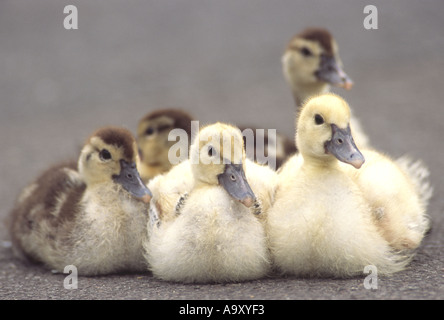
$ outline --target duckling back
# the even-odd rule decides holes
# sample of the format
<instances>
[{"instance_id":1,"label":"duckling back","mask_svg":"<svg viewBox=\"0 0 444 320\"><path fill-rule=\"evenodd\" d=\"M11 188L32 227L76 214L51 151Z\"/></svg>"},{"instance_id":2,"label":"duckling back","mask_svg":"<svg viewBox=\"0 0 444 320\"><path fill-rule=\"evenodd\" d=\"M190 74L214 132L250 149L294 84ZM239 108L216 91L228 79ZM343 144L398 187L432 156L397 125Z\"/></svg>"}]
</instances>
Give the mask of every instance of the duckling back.
<instances>
[{"instance_id":1,"label":"duckling back","mask_svg":"<svg viewBox=\"0 0 444 320\"><path fill-rule=\"evenodd\" d=\"M86 186L80 178L76 169L76 162L59 164L51 168L46 171L32 183L23 189L16 201L13 209L11 213L10 233L14 252L17 257L27 260L36 261L44 261L46 256L52 256L53 252L59 247L56 237L64 238L68 236L69 232L77 211L81 209L79 206L79 202L85 190ZM48 241L54 244L48 246Z\"/></svg>"}]
</instances>

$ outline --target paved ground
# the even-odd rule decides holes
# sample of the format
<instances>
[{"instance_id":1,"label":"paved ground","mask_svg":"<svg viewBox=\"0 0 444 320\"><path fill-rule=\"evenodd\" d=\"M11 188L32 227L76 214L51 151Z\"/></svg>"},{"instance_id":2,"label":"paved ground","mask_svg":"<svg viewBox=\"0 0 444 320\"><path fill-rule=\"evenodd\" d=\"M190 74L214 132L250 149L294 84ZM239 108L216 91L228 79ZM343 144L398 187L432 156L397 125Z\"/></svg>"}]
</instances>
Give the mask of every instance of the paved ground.
<instances>
[{"instance_id":1,"label":"paved ground","mask_svg":"<svg viewBox=\"0 0 444 320\"><path fill-rule=\"evenodd\" d=\"M97 127L107 124L122 125L134 130L139 118L152 109L163 107L184 107L204 122L223 121L256 125L265 128L276 128L293 136L293 100L280 70L280 56L286 43L292 35L307 26L323 26L329 28L337 39L345 68L356 84L351 92L335 90L348 100L363 123L374 146L394 156L406 153L424 160L430 168L436 192L428 210L434 225L408 270L390 277L380 277L377 290L364 289L364 277L350 280L284 278L278 277L238 284L214 285L179 285L157 281L148 274L117 275L79 279L78 290L68 290L63 287L64 274L55 275L36 266L26 266L12 258L8 243L9 238L4 226L0 230L0 299L444 299L444 159L443 146L444 128L443 91L444 57L444 4L441 0L420 2L412 0L374 1L379 13L379 30L365 30L363 26L365 1L226 0L150 1L79 0L73 1L39 0L6 0L0 2L0 151L0 218L6 218L19 191L42 170L54 162L75 157L85 138ZM63 7L68 4L76 4L79 12L79 30L63 29Z\"/></svg>"}]
</instances>

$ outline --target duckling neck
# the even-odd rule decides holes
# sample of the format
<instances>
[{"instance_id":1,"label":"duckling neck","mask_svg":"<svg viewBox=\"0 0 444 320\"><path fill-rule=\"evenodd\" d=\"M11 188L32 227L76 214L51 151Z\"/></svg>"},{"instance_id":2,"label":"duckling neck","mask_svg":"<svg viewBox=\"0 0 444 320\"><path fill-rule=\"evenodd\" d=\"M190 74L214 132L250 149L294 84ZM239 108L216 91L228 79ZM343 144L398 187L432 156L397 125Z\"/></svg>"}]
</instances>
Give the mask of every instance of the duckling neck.
<instances>
[{"instance_id":1,"label":"duckling neck","mask_svg":"<svg viewBox=\"0 0 444 320\"><path fill-rule=\"evenodd\" d=\"M321 158L304 155L303 157L304 159L304 165L307 169L312 170L340 170L340 166L338 160L332 157L329 157Z\"/></svg>"},{"instance_id":2,"label":"duckling neck","mask_svg":"<svg viewBox=\"0 0 444 320\"><path fill-rule=\"evenodd\" d=\"M141 205L143 206L142 203L134 198L118 184L112 183L97 183L86 187L84 198L85 201L89 201L103 207L112 208L116 212L128 209L128 204L130 203L132 207L137 207Z\"/></svg>"},{"instance_id":3,"label":"duckling neck","mask_svg":"<svg viewBox=\"0 0 444 320\"><path fill-rule=\"evenodd\" d=\"M211 187L212 185L205 181L200 180L196 179L195 179L193 187L193 189L198 189Z\"/></svg>"},{"instance_id":4,"label":"duckling neck","mask_svg":"<svg viewBox=\"0 0 444 320\"><path fill-rule=\"evenodd\" d=\"M329 91L330 87L327 83L318 82L320 83L306 84L294 84L292 88L292 91L294 99L296 106L297 109L301 107L304 102L309 98L313 96L321 94Z\"/></svg>"}]
</instances>

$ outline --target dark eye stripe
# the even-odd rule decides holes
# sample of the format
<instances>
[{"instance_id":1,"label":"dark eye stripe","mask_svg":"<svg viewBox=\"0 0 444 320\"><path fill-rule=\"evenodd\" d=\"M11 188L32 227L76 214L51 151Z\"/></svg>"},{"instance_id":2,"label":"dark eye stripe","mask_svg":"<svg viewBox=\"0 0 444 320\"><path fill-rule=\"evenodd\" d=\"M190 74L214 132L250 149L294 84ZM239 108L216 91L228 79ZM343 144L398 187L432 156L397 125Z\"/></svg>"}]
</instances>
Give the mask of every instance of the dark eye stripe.
<instances>
[{"instance_id":1,"label":"dark eye stripe","mask_svg":"<svg viewBox=\"0 0 444 320\"><path fill-rule=\"evenodd\" d=\"M158 127L158 132L161 132L169 129L172 127L169 125L163 125Z\"/></svg>"},{"instance_id":2,"label":"dark eye stripe","mask_svg":"<svg viewBox=\"0 0 444 320\"><path fill-rule=\"evenodd\" d=\"M300 51L301 51L302 55L308 57L308 56L312 56L314 54L306 47L302 47Z\"/></svg>"}]
</instances>

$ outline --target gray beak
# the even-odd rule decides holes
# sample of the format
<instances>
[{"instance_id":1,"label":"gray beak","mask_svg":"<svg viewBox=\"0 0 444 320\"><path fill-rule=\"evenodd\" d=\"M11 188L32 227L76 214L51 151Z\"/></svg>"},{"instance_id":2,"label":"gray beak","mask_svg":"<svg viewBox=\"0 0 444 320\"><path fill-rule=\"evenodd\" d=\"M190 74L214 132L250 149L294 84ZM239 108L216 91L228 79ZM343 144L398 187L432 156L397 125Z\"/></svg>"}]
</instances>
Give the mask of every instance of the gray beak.
<instances>
[{"instance_id":1,"label":"gray beak","mask_svg":"<svg viewBox=\"0 0 444 320\"><path fill-rule=\"evenodd\" d=\"M247 207L251 207L255 200L255 196L248 183L246 179L244 171L241 164L226 164L224 172L218 176L218 180L221 186L235 199L239 201Z\"/></svg>"},{"instance_id":2,"label":"gray beak","mask_svg":"<svg viewBox=\"0 0 444 320\"><path fill-rule=\"evenodd\" d=\"M120 184L120 185L134 197L144 202L148 204L152 196L152 194L148 188L144 184L141 179L134 162L129 163L124 160L120 160L121 170L119 175L113 175L113 181Z\"/></svg>"},{"instance_id":3,"label":"gray beak","mask_svg":"<svg viewBox=\"0 0 444 320\"><path fill-rule=\"evenodd\" d=\"M326 152L332 154L339 160L345 163L350 164L356 168L359 169L365 161L364 157L358 149L355 144L350 130L350 125L345 129L341 129L332 123L332 139L326 142L325 145Z\"/></svg>"},{"instance_id":4,"label":"gray beak","mask_svg":"<svg viewBox=\"0 0 444 320\"><path fill-rule=\"evenodd\" d=\"M334 86L342 87L348 90L353 86L353 82L349 76L345 73L341 67L337 62L334 56L326 55L322 54L321 57L321 62L319 68L315 73L316 77L320 80L328 83Z\"/></svg>"}]
</instances>

